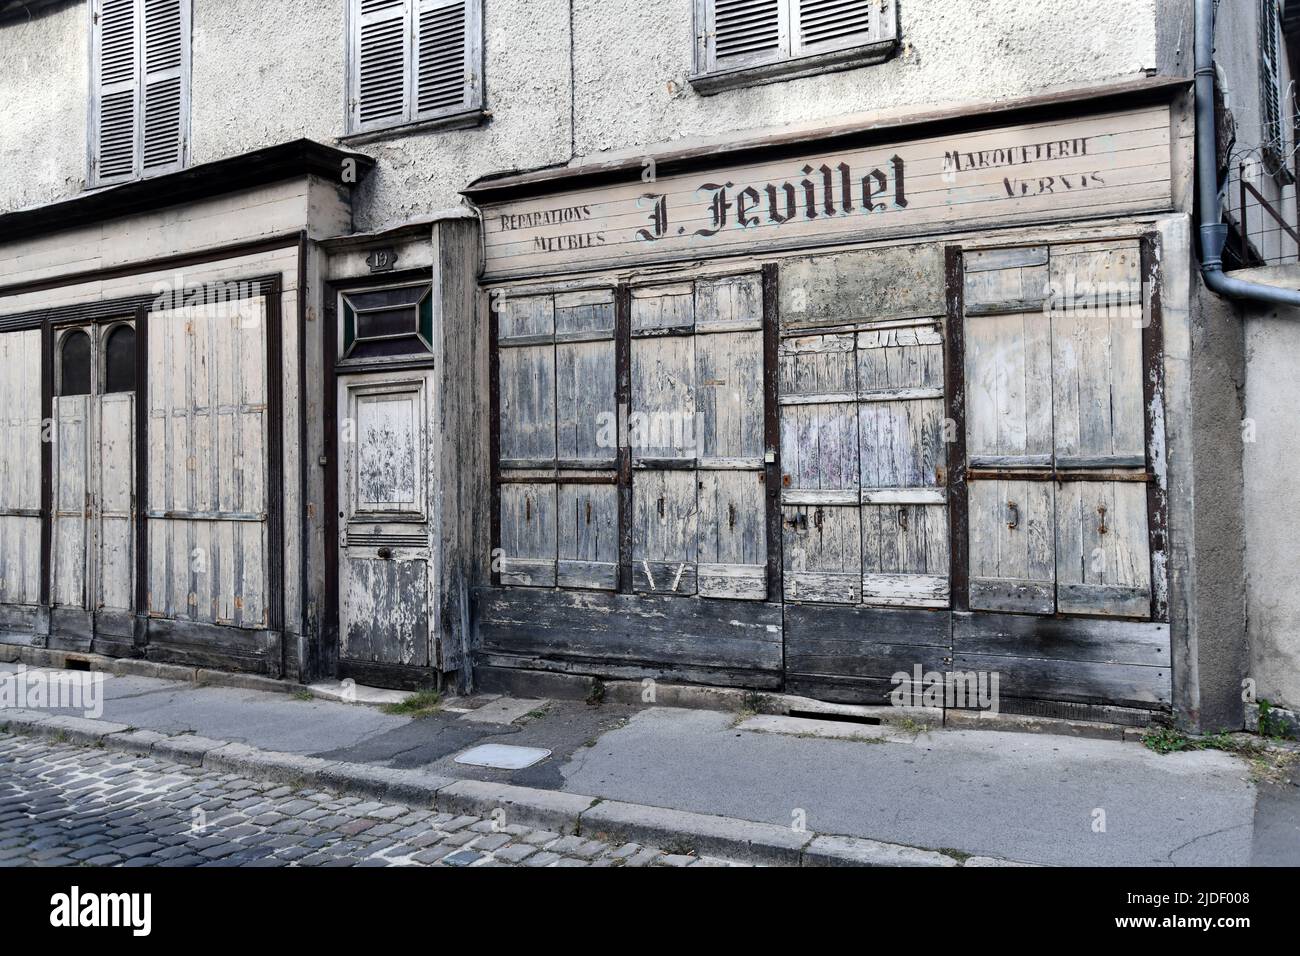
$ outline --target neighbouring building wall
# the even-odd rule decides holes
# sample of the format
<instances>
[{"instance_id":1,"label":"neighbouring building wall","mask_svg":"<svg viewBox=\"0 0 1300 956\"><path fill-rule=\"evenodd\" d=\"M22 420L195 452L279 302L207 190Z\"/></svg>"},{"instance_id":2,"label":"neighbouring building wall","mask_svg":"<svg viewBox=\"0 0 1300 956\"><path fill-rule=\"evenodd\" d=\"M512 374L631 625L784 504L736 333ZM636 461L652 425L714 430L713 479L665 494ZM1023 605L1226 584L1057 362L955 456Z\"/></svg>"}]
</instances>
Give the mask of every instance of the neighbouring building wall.
<instances>
[{"instance_id":1,"label":"neighbouring building wall","mask_svg":"<svg viewBox=\"0 0 1300 956\"><path fill-rule=\"evenodd\" d=\"M462 203L457 191L487 172L565 164L666 142L734 135L787 124L823 122L869 111L913 112L959 102L1006 98L1155 72L1186 73L1178 52L1188 43L1156 20L1162 8L1186 6L1186 0L1096 0L1082 15L1076 0L899 0L900 50L891 60L875 66L702 96L688 82L693 53L692 0L649 3L627 0L485 0L486 105L490 116L476 128L412 133L396 130L349 144L376 157L378 165L356 194L356 226L362 230L380 229ZM344 132L344 1L288 0L271 5L248 0L193 0L190 162L203 163L299 137L334 143ZM6 63L0 145L7 175L0 179L0 211L77 196L85 182L89 18L85 2L56 6L31 21L0 24L0 62Z\"/></svg>"},{"instance_id":2,"label":"neighbouring building wall","mask_svg":"<svg viewBox=\"0 0 1300 956\"><path fill-rule=\"evenodd\" d=\"M1265 128L1260 61L1261 41L1260 0L1243 0L1219 4L1215 28L1215 60L1220 72L1220 87L1235 126L1236 142L1231 152L1229 175L1222 204L1235 230L1241 221L1241 183L1243 164L1246 180L1262 194L1267 202L1293 227L1297 221L1296 187L1287 180L1297 172L1292 122L1295 111L1295 95L1280 24L1277 28L1278 86L1281 96L1282 131ZM1297 258L1297 244L1251 195L1246 200L1246 224L1251 246L1268 263Z\"/></svg>"},{"instance_id":3,"label":"neighbouring building wall","mask_svg":"<svg viewBox=\"0 0 1300 956\"><path fill-rule=\"evenodd\" d=\"M1296 587L1296 570L1300 565L1300 544L1295 529L1296 496L1294 481L1300 459L1300 433L1295 426L1295 383L1300 377L1300 311L1257 304L1243 307L1246 367L1243 437L1246 549L1248 592L1249 677L1253 678L1257 697L1283 707L1300 710L1300 592ZM1300 290L1300 267L1288 266L1234 273L1237 277Z\"/></svg>"}]
</instances>

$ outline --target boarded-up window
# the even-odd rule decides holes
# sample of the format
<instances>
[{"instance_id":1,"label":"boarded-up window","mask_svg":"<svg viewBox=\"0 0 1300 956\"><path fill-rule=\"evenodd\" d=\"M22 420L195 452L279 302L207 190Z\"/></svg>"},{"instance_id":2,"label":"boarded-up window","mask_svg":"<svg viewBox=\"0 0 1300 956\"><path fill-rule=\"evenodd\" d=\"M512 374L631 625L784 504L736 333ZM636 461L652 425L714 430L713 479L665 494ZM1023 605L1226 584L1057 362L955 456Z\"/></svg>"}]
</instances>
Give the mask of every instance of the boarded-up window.
<instances>
[{"instance_id":1,"label":"boarded-up window","mask_svg":"<svg viewBox=\"0 0 1300 956\"><path fill-rule=\"evenodd\" d=\"M624 585L641 592L757 600L767 598L767 566L763 351L763 297L760 276L752 274L628 288L627 317L621 339L616 333L615 294L611 288L538 294L505 292L493 295L497 336L500 581L504 584L609 589ZM616 403L620 355L625 356L625 408ZM630 484L617 468L624 455L630 466ZM621 503L631 506L620 528Z\"/></svg>"},{"instance_id":2,"label":"boarded-up window","mask_svg":"<svg viewBox=\"0 0 1300 956\"><path fill-rule=\"evenodd\" d=\"M190 0L92 0L92 72L90 142L90 182L97 186L180 169L186 161L189 117L190 43Z\"/></svg>"},{"instance_id":3,"label":"boarded-up window","mask_svg":"<svg viewBox=\"0 0 1300 956\"><path fill-rule=\"evenodd\" d=\"M349 0L348 124L350 132L363 132L411 122L449 117L481 109L483 102L481 0Z\"/></svg>"},{"instance_id":4,"label":"boarded-up window","mask_svg":"<svg viewBox=\"0 0 1300 956\"><path fill-rule=\"evenodd\" d=\"M1142 377L1144 310L1137 243L1109 243L1008 249L966 254L964 285L970 594L970 608L1044 614L1059 613L1143 617L1151 613L1151 586L1147 510L1146 419Z\"/></svg>"}]
</instances>

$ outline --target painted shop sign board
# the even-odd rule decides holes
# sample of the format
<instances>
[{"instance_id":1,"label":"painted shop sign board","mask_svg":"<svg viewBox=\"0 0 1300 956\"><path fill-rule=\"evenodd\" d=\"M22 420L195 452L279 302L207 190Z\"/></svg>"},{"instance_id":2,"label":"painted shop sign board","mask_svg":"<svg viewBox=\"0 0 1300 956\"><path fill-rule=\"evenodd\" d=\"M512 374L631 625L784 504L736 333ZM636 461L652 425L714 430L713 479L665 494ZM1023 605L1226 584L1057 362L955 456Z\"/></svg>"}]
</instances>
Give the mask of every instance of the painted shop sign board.
<instances>
[{"instance_id":1,"label":"painted shop sign board","mask_svg":"<svg viewBox=\"0 0 1300 956\"><path fill-rule=\"evenodd\" d=\"M810 151L804 156L655 178L649 169L634 181L484 206L486 277L501 278L701 256L955 230L959 228L1110 215L1167 208L1171 204L1170 117L1167 105L1057 121L1043 121L985 131L835 152Z\"/></svg>"}]
</instances>

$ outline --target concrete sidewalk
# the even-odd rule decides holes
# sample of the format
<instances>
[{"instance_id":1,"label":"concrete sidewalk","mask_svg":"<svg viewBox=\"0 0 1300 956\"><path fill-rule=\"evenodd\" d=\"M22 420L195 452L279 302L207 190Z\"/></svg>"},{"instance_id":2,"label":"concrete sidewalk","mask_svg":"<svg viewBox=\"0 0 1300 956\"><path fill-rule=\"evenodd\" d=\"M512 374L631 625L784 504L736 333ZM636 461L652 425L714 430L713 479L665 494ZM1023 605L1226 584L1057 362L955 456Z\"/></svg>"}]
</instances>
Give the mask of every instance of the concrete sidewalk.
<instances>
[{"instance_id":1,"label":"concrete sidewalk","mask_svg":"<svg viewBox=\"0 0 1300 956\"><path fill-rule=\"evenodd\" d=\"M1300 865L1300 788L1296 781L1255 783L1249 762L1217 750L1158 755L1136 742L981 730L935 729L916 733L785 717L748 717L717 711L485 697L448 701L443 711L420 719L389 715L370 707L271 693L140 677L106 675L103 720L167 734L190 732L209 738L333 761L424 772L443 778L486 781L681 810L919 847L1051 865ZM455 764L455 756L483 741L546 748L552 756L519 771Z\"/></svg>"}]
</instances>

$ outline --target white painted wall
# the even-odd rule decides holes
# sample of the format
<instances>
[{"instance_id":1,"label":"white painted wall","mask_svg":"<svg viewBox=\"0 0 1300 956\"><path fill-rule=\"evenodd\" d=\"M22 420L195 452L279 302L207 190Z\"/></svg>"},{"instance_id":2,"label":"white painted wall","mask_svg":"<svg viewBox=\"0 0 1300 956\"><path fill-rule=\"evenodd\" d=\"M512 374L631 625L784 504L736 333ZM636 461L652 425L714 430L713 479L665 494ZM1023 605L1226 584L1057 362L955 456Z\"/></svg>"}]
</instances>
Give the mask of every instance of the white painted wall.
<instances>
[{"instance_id":1,"label":"white painted wall","mask_svg":"<svg viewBox=\"0 0 1300 956\"><path fill-rule=\"evenodd\" d=\"M690 0L485 0L487 122L474 129L388 135L357 147L377 157L378 166L356 196L356 226L366 230L383 228L461 203L457 191L484 172L570 163L667 142L694 140L866 112L914 110L967 101L1011 97L1141 74L1145 70L1185 73L1183 33L1171 27L1188 8L1188 0L1093 0L1083 8L1074 0L898 0L903 49L889 63L702 97L687 83L694 43ZM334 143L344 130L344 0L194 0L191 163L210 161L301 136ZM0 209L13 209L77 195L84 189L88 18L86 3L71 3L28 22L0 24L0 156L7 174L0 178Z\"/></svg>"}]
</instances>

